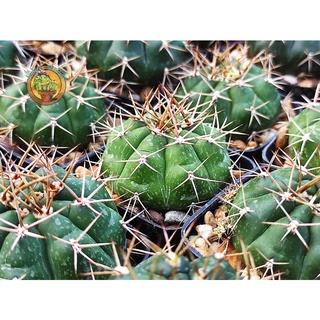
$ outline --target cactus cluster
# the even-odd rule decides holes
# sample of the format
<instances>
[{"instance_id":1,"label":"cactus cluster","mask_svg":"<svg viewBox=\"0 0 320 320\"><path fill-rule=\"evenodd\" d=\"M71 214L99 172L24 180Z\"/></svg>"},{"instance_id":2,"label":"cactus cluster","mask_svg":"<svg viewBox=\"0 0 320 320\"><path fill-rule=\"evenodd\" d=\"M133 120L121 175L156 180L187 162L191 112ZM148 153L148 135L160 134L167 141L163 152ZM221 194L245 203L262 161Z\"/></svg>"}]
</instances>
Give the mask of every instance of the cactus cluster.
<instances>
[{"instance_id":1,"label":"cactus cluster","mask_svg":"<svg viewBox=\"0 0 320 320\"><path fill-rule=\"evenodd\" d=\"M313 98L302 96L304 102L299 104L290 96L282 97L283 73L317 75L317 58L319 42L277 41L273 42L171 41L75 41L64 51L46 57L37 49L27 50L28 42L0 42L0 147L0 279L42 279L167 280L320 279L320 218L319 84ZM275 136L271 160L265 160L263 148L261 157L250 156L253 166L246 168L240 166L237 178L233 160L235 154L236 140L244 143L271 134ZM64 157L76 149L87 156L83 162L72 161L68 166L62 167L57 155ZM7 139L24 154L18 162L12 156L15 149L3 151L2 144ZM157 223L163 233L161 239L153 227L145 228L139 217L143 217ZM102 149L94 154L95 160L90 159L89 144L96 140L102 141ZM178 243L180 226L189 235ZM148 255L141 262L131 263L139 253ZM279 61L284 49L287 60ZM194 222L203 214L203 224ZM169 225L173 233L166 233ZM309 69L299 69L307 64Z\"/></svg>"}]
</instances>

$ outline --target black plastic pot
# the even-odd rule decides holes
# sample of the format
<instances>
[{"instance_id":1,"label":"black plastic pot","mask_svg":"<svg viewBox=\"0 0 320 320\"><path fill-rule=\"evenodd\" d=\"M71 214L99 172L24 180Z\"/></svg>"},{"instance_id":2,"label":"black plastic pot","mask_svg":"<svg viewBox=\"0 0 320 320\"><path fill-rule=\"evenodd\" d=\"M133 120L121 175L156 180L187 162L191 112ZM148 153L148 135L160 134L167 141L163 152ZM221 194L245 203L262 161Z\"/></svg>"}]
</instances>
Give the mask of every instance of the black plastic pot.
<instances>
[{"instance_id":1,"label":"black plastic pot","mask_svg":"<svg viewBox=\"0 0 320 320\"><path fill-rule=\"evenodd\" d=\"M274 154L276 151L276 147L275 142L278 136L279 135L276 135L263 147L261 155L262 163L269 165L270 164L273 162L273 158Z\"/></svg>"},{"instance_id":2,"label":"black plastic pot","mask_svg":"<svg viewBox=\"0 0 320 320\"><path fill-rule=\"evenodd\" d=\"M234 152L239 151L237 152L242 152L242 154L250 159L259 163L263 161L262 155L264 148L276 139L277 135L277 131L273 129L269 129L272 130L271 138L266 141L262 143L258 146L254 148L241 151L240 150L235 148L229 147L229 151L233 151Z\"/></svg>"},{"instance_id":3,"label":"black plastic pot","mask_svg":"<svg viewBox=\"0 0 320 320\"><path fill-rule=\"evenodd\" d=\"M222 202L221 200L227 192L240 183L245 183L253 177L257 175L256 174L261 168L257 167L252 171L245 174L241 179L237 181L233 184L228 186L211 199L192 216L186 220L181 229L180 235L184 245L188 247L190 252L197 258L203 256L194 246L190 245L189 237L197 235L195 227L200 224L204 224L204 218L205 214L209 211L213 212L221 206Z\"/></svg>"}]
</instances>

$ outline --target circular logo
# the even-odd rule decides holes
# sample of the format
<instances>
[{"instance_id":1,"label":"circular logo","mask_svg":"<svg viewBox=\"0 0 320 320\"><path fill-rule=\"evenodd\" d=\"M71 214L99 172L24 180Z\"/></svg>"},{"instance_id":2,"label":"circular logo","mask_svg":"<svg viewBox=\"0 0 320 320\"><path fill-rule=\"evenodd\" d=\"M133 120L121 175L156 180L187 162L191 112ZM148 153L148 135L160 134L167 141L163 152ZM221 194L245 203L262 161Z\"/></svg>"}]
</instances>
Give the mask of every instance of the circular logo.
<instances>
[{"instance_id":1,"label":"circular logo","mask_svg":"<svg viewBox=\"0 0 320 320\"><path fill-rule=\"evenodd\" d=\"M50 66L45 66L47 67L38 68L30 73L27 83L27 89L30 96L34 101L40 104L45 105L50 105L55 103L59 101L62 97L65 92L66 88L66 83L65 79L63 75L59 70L55 68Z\"/></svg>"}]
</instances>

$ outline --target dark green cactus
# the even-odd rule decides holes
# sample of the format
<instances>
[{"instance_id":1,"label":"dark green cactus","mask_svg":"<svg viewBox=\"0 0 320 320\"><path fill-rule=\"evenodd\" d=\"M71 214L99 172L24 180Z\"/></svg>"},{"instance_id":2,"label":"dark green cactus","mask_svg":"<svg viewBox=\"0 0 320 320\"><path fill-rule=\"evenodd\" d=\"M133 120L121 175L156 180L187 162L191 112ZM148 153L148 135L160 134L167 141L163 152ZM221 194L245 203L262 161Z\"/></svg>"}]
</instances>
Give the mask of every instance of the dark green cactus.
<instances>
[{"instance_id":1,"label":"dark green cactus","mask_svg":"<svg viewBox=\"0 0 320 320\"><path fill-rule=\"evenodd\" d=\"M109 278L111 280L236 280L236 271L231 267L227 261L223 260L219 260L212 256L197 258L190 261L187 257L171 252L166 254L162 253L157 253L146 260L140 263L131 270L127 269L122 269L122 274L114 275ZM126 274L123 274L123 270L125 270Z\"/></svg>"},{"instance_id":2,"label":"dark green cactus","mask_svg":"<svg viewBox=\"0 0 320 320\"><path fill-rule=\"evenodd\" d=\"M221 127L225 126L230 132L231 136L239 139L246 140L251 133L261 131L265 129L271 128L276 121L281 111L281 100L280 95L275 85L268 80L268 76L265 70L255 64L255 61L248 59L244 51L227 49L224 53L213 51L214 62L210 61L205 55L198 51L194 51L194 69L198 65L196 72L184 72L180 80L181 84L176 94L178 97L182 98L188 95L192 105L201 105L203 110L212 116L207 119L212 122L217 126Z\"/></svg>"},{"instance_id":3,"label":"dark green cactus","mask_svg":"<svg viewBox=\"0 0 320 320\"><path fill-rule=\"evenodd\" d=\"M19 44L18 43L13 41L6 40L4 41L0 41L0 71L4 74L10 74L14 73L16 66L16 59L23 59L22 52L19 48ZM1 83L0 86L1 88Z\"/></svg>"},{"instance_id":4,"label":"dark green cactus","mask_svg":"<svg viewBox=\"0 0 320 320\"><path fill-rule=\"evenodd\" d=\"M320 76L320 41L307 41L303 40L297 41L269 41L265 40L263 41L248 41L249 51L249 55L254 56L262 52L263 52L271 56L271 62L274 67L276 67L275 72L285 74L289 74L297 76L302 73L315 76Z\"/></svg>"},{"instance_id":5,"label":"dark green cactus","mask_svg":"<svg viewBox=\"0 0 320 320\"><path fill-rule=\"evenodd\" d=\"M189 57L183 41L129 41L117 40L113 41L76 41L77 53L81 56L86 56L88 69L100 69L99 76L104 79L113 80L117 82L124 81L129 86L137 87L146 86L152 87L157 86L161 83L165 75L166 70L180 64Z\"/></svg>"},{"instance_id":6,"label":"dark green cactus","mask_svg":"<svg viewBox=\"0 0 320 320\"><path fill-rule=\"evenodd\" d=\"M290 119L288 130L288 145L291 156L296 162L305 167L314 174L320 175L320 109L320 105L312 106L308 105L301 113Z\"/></svg>"},{"instance_id":7,"label":"dark green cactus","mask_svg":"<svg viewBox=\"0 0 320 320\"><path fill-rule=\"evenodd\" d=\"M204 123L201 117L197 119L188 119L192 111L177 103L169 92L163 92L159 89L150 97L136 114L119 125L111 128L102 159L102 171L105 177L110 177L107 182L111 190L123 199L129 199L138 194L143 205L160 211L186 209L194 203L208 200L230 180L230 167L231 163L225 140L225 135L208 123Z\"/></svg>"},{"instance_id":8,"label":"dark green cactus","mask_svg":"<svg viewBox=\"0 0 320 320\"><path fill-rule=\"evenodd\" d=\"M77 178L69 174L59 166L52 167L44 167L35 172L19 169L2 173L1 188L0 219L0 278L9 279L19 278L29 280L54 279L58 280L87 279L107 279L107 276L94 276L94 272L105 271L115 267L115 256L121 255L126 247L126 241L125 232L120 222L121 218L103 183L90 178Z\"/></svg>"},{"instance_id":9,"label":"dark green cactus","mask_svg":"<svg viewBox=\"0 0 320 320\"><path fill-rule=\"evenodd\" d=\"M70 149L77 146L80 150L85 148L93 139L94 129L94 125L105 116L106 110L103 95L97 93L96 87L90 79L83 76L78 76L68 84L65 92L60 100L55 103L48 105L38 103L31 98L28 93L26 80L8 86L0 96L0 126L12 128L12 133L13 141L17 144L23 146L25 145L21 138L28 143L35 140L44 148L54 146L62 149L60 150ZM65 79L69 81L72 79Z\"/></svg>"},{"instance_id":10,"label":"dark green cactus","mask_svg":"<svg viewBox=\"0 0 320 320\"><path fill-rule=\"evenodd\" d=\"M234 234L232 241L237 251L242 252L244 247L251 253L256 267L262 268L271 276L279 274L281 279L290 279L294 280L303 279L316 279L320 273L320 228L319 205L320 196L319 191L320 182L319 178L314 178L295 168L282 167L270 172L264 172L253 178L240 187L232 202L232 206L229 213L230 220L234 225Z\"/></svg>"}]
</instances>

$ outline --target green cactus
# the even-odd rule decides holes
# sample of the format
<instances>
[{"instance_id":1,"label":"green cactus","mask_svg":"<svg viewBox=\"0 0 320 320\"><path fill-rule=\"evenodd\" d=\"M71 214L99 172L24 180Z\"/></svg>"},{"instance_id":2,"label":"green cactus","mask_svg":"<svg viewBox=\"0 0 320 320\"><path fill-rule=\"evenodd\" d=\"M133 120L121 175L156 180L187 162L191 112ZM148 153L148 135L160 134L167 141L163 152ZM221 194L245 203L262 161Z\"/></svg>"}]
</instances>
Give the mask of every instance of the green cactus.
<instances>
[{"instance_id":1,"label":"green cactus","mask_svg":"<svg viewBox=\"0 0 320 320\"><path fill-rule=\"evenodd\" d=\"M117 40L113 41L75 41L77 53L81 56L85 56L87 61L88 68L93 69L97 68L100 70L99 75L102 79L112 80L126 86L139 88L146 86L150 87L157 86L162 82L165 75L166 70L180 64L189 57L183 41L130 41Z\"/></svg>"},{"instance_id":2,"label":"green cactus","mask_svg":"<svg viewBox=\"0 0 320 320\"><path fill-rule=\"evenodd\" d=\"M177 103L170 92L160 86L153 94L149 96L143 106L135 108L137 113L119 125L111 128L102 159L102 171L105 176L110 178L107 183L111 190L123 199L130 199L137 195L145 207L161 211L185 209L194 203L208 200L230 180L230 167L231 163L225 140L225 135L208 123L204 123L202 117L192 118L194 110L189 110L181 103Z\"/></svg>"},{"instance_id":3,"label":"green cactus","mask_svg":"<svg viewBox=\"0 0 320 320\"><path fill-rule=\"evenodd\" d=\"M236 280L236 271L224 260L219 260L213 256L197 258L190 261L187 257L179 255L173 252L164 253L159 252L140 263L131 270L124 268L117 274L110 276L110 280Z\"/></svg>"},{"instance_id":4,"label":"green cactus","mask_svg":"<svg viewBox=\"0 0 320 320\"><path fill-rule=\"evenodd\" d=\"M188 96L193 106L197 104L211 116L207 120L213 122L215 126L221 127L225 126L230 132L230 137L245 140L254 132L259 132L265 129L271 128L276 121L281 111L281 100L280 95L276 87L269 79L265 70L255 64L255 61L247 58L246 51L239 44L240 48L229 48L222 52L215 50L211 53L214 57L212 62L207 56L198 51L193 51L194 61L194 66L191 66L191 70L180 71L180 85L176 94L177 98L182 98Z\"/></svg>"},{"instance_id":5,"label":"green cactus","mask_svg":"<svg viewBox=\"0 0 320 320\"><path fill-rule=\"evenodd\" d=\"M249 50L248 52L250 56L254 56L262 52L263 52L271 58L271 64L276 67L275 72L297 76L302 73L315 76L320 76L320 55L320 41L307 41L303 40L297 41L266 41L248 41Z\"/></svg>"},{"instance_id":6,"label":"green cactus","mask_svg":"<svg viewBox=\"0 0 320 320\"><path fill-rule=\"evenodd\" d=\"M290 119L288 129L288 147L292 158L298 163L303 166L305 166L308 171L320 176L320 105L314 105L316 106L307 105L301 113Z\"/></svg>"},{"instance_id":7,"label":"green cactus","mask_svg":"<svg viewBox=\"0 0 320 320\"><path fill-rule=\"evenodd\" d=\"M320 242L319 191L320 181L319 177L315 178L293 167L281 167L270 172L263 172L242 185L238 190L231 204L231 208L229 212L229 217L234 226L234 233L232 241L237 251L242 252L244 246L252 255L256 268L261 268L271 276L275 277L280 274L280 279L303 280L314 279L320 274Z\"/></svg>"},{"instance_id":8,"label":"green cactus","mask_svg":"<svg viewBox=\"0 0 320 320\"><path fill-rule=\"evenodd\" d=\"M0 71L5 74L10 74L15 72L16 64L16 59L22 59L23 57L21 49L19 48L19 44L16 42L7 40L3 40L1 41L0 42Z\"/></svg>"},{"instance_id":9,"label":"green cactus","mask_svg":"<svg viewBox=\"0 0 320 320\"><path fill-rule=\"evenodd\" d=\"M126 234L120 222L121 218L113 201L106 190L104 183L86 177L77 179L59 166L44 166L35 172L22 169L17 166L14 170L10 168L1 172L0 233L0 278L7 279L48 280L97 279L108 279L107 275L95 277L94 272L105 272L115 267L115 259L126 250Z\"/></svg>"},{"instance_id":10,"label":"green cactus","mask_svg":"<svg viewBox=\"0 0 320 320\"><path fill-rule=\"evenodd\" d=\"M79 75L80 76L68 78L69 83L61 99L51 105L40 104L33 100L28 93L27 86L27 81L20 81L9 86L5 90L0 96L0 126L13 128L12 133L13 142L23 147L25 146L24 140L29 143L35 139L42 148L54 146L66 150L76 147L80 150L85 148L93 139L94 129L94 125L105 116L106 109L102 94L97 93L97 90L93 82L89 78ZM36 81L36 89L43 89L47 90L56 89L55 84L50 84L50 82L42 83ZM38 79L44 79L49 80L44 76Z\"/></svg>"}]
</instances>

